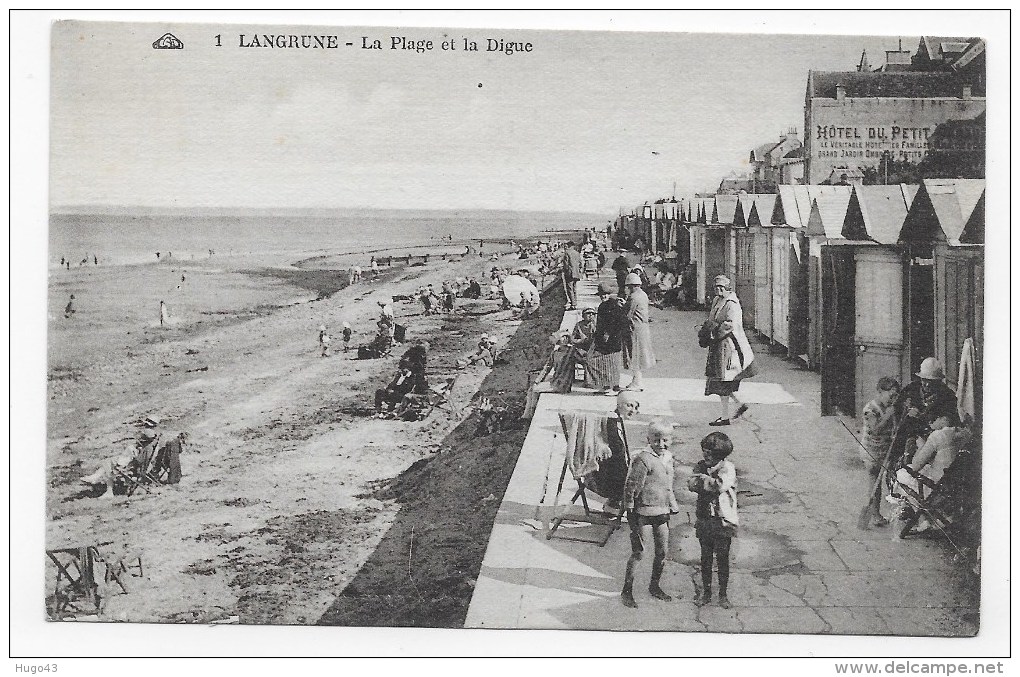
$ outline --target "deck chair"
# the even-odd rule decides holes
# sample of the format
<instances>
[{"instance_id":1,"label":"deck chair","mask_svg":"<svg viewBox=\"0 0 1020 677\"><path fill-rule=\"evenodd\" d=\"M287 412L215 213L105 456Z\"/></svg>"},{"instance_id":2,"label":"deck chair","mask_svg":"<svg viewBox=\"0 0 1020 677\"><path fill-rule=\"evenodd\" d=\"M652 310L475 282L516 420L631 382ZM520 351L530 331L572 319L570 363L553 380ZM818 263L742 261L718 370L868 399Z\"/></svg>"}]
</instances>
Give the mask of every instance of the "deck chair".
<instances>
[{"instance_id":1,"label":"deck chair","mask_svg":"<svg viewBox=\"0 0 1020 677\"><path fill-rule=\"evenodd\" d=\"M114 466L113 471L115 484L120 484L123 488L124 495L131 496L140 488L148 493L150 485L161 483L161 472L156 470L155 462L161 436L157 436L153 442L138 451L127 466Z\"/></svg>"},{"instance_id":2,"label":"deck chair","mask_svg":"<svg viewBox=\"0 0 1020 677\"><path fill-rule=\"evenodd\" d=\"M56 568L56 580L52 599L48 609L51 618L60 619L80 613L89 614L101 612L101 597L95 571L96 557L96 546L83 546L46 550L47 556Z\"/></svg>"},{"instance_id":3,"label":"deck chair","mask_svg":"<svg viewBox=\"0 0 1020 677\"><path fill-rule=\"evenodd\" d=\"M960 517L964 515L975 498L973 494L973 475L976 465L974 452L961 450L937 483L906 465L904 469L917 483L917 489L898 482L897 489L913 510L913 514L904 522L899 537L903 538L921 533L918 527L920 519L924 516L940 533L945 534Z\"/></svg>"},{"instance_id":4,"label":"deck chair","mask_svg":"<svg viewBox=\"0 0 1020 677\"><path fill-rule=\"evenodd\" d=\"M55 586L48 610L51 617L57 620L78 614L101 614L107 597L115 591L114 583L124 595L129 592L125 579L128 575L143 576L143 567L141 555L118 554L111 549L112 541L90 545L46 550L46 554L56 568Z\"/></svg>"},{"instance_id":5,"label":"deck chair","mask_svg":"<svg viewBox=\"0 0 1020 677\"><path fill-rule=\"evenodd\" d=\"M622 526L623 511L619 510L615 515L609 516L604 513L592 511L588 503L587 496L588 488L586 484L585 474L572 467L570 450L568 448L560 473L552 508L554 513L559 506L559 496L562 490L568 467L577 484L577 488L570 500L564 507L564 512L553 519L546 535L546 540L551 540L554 536L562 540L568 540L596 544L600 547L604 547L608 543L614 532ZM556 532L565 521L577 523L584 523L607 526L608 530L602 538L590 539L571 536L556 536ZM580 499L584 513L580 516L568 516L566 510ZM563 411L559 416L565 439L570 440L568 430L569 424Z\"/></svg>"},{"instance_id":6,"label":"deck chair","mask_svg":"<svg viewBox=\"0 0 1020 677\"><path fill-rule=\"evenodd\" d=\"M451 415L455 416L459 414L459 409L452 399L452 393L456 383L457 375L447 377L441 384L429 388L427 394L427 399L428 407L422 418L427 418L431 413L437 409L445 410Z\"/></svg>"}]
</instances>

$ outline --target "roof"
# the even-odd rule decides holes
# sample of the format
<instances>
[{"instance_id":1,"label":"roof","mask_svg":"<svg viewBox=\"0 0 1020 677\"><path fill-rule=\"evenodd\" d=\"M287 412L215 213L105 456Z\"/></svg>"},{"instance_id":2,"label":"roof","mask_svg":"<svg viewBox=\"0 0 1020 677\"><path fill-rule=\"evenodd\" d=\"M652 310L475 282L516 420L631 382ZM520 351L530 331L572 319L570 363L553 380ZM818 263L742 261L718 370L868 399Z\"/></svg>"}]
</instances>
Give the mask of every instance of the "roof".
<instances>
[{"instance_id":1,"label":"roof","mask_svg":"<svg viewBox=\"0 0 1020 677\"><path fill-rule=\"evenodd\" d=\"M715 210L711 216L711 222L719 224L733 224L739 195L717 195L715 198Z\"/></svg>"},{"instance_id":2,"label":"roof","mask_svg":"<svg viewBox=\"0 0 1020 677\"><path fill-rule=\"evenodd\" d=\"M779 145L782 141L778 142L771 142L760 145L751 150L749 161L752 162L760 162L764 160L770 151Z\"/></svg>"},{"instance_id":3,"label":"roof","mask_svg":"<svg viewBox=\"0 0 1020 677\"><path fill-rule=\"evenodd\" d=\"M890 97L921 98L943 97L962 98L963 86L971 86L973 96L984 97L984 86L972 76L954 72L911 71L853 72L809 71L807 91L807 98L836 98L836 88L840 83L844 88L846 98L885 98Z\"/></svg>"},{"instance_id":4,"label":"roof","mask_svg":"<svg viewBox=\"0 0 1020 677\"><path fill-rule=\"evenodd\" d=\"M803 145L801 145L787 153L782 157L787 158L801 158L805 157L805 149Z\"/></svg>"},{"instance_id":5,"label":"roof","mask_svg":"<svg viewBox=\"0 0 1020 677\"><path fill-rule=\"evenodd\" d=\"M958 54L964 52L970 43L971 38L965 37L929 36L922 36L919 45L919 50L923 49L927 54L928 58L932 60L941 60L945 54Z\"/></svg>"},{"instance_id":6,"label":"roof","mask_svg":"<svg viewBox=\"0 0 1020 677\"><path fill-rule=\"evenodd\" d=\"M984 228L985 217L984 213L985 197L985 193L982 194L978 201L959 238L960 244L984 244Z\"/></svg>"},{"instance_id":7,"label":"roof","mask_svg":"<svg viewBox=\"0 0 1020 677\"><path fill-rule=\"evenodd\" d=\"M738 202L732 223L736 226L745 227L749 225L749 221L754 204L754 200L753 195L745 193L738 194Z\"/></svg>"},{"instance_id":8,"label":"roof","mask_svg":"<svg viewBox=\"0 0 1020 677\"><path fill-rule=\"evenodd\" d=\"M807 188L803 186L782 185L778 186L779 193L773 205L773 209L769 221L774 225L786 225L795 228L800 228L804 225L797 205L796 188ZM764 215L758 210L759 217Z\"/></svg>"},{"instance_id":9,"label":"roof","mask_svg":"<svg viewBox=\"0 0 1020 677\"><path fill-rule=\"evenodd\" d=\"M752 196L753 200L753 204L752 211L749 217L748 225L766 226L771 225L771 217L775 203L777 198L777 194L756 194Z\"/></svg>"},{"instance_id":10,"label":"roof","mask_svg":"<svg viewBox=\"0 0 1020 677\"><path fill-rule=\"evenodd\" d=\"M847 210L842 229L842 236L849 240L872 240L881 244L896 244L906 216L919 188L917 185L899 184L887 185L855 186Z\"/></svg>"},{"instance_id":11,"label":"roof","mask_svg":"<svg viewBox=\"0 0 1020 677\"><path fill-rule=\"evenodd\" d=\"M851 194L851 188L847 186L807 186L812 200L806 231L810 235L817 235L832 239L842 238L842 228Z\"/></svg>"},{"instance_id":12,"label":"roof","mask_svg":"<svg viewBox=\"0 0 1020 677\"><path fill-rule=\"evenodd\" d=\"M966 228L966 240L983 239L983 197L986 182L982 179L924 179L899 236L899 242L922 241L945 241L952 245L960 245ZM976 209L981 201L981 209Z\"/></svg>"}]
</instances>

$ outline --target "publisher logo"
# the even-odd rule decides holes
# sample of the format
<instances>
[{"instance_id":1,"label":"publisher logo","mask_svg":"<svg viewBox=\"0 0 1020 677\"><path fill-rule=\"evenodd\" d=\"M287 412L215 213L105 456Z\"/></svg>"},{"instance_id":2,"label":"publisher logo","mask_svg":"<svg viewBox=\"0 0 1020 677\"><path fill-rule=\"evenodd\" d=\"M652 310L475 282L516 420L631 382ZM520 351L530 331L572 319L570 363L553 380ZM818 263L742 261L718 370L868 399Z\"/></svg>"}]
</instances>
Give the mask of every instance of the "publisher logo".
<instances>
[{"instance_id":1,"label":"publisher logo","mask_svg":"<svg viewBox=\"0 0 1020 677\"><path fill-rule=\"evenodd\" d=\"M152 44L153 49L183 49L184 45L182 41L172 34L172 33L167 32Z\"/></svg>"}]
</instances>

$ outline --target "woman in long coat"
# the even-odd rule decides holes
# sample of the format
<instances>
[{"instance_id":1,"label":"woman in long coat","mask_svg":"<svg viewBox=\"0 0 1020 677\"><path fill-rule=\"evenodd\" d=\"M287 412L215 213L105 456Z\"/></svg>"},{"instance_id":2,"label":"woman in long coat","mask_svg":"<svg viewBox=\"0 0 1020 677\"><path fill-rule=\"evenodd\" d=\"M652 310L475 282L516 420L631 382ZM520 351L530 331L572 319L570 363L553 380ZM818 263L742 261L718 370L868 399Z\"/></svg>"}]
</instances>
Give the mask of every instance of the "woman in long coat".
<instances>
[{"instance_id":1,"label":"woman in long coat","mask_svg":"<svg viewBox=\"0 0 1020 677\"><path fill-rule=\"evenodd\" d=\"M592 388L599 394L610 394L619 389L621 362L621 354L624 335L627 330L627 319L623 309L623 304L608 283L599 283L598 292L601 302L597 309L595 328L592 344L586 361L585 378L585 386Z\"/></svg>"},{"instance_id":2,"label":"woman in long coat","mask_svg":"<svg viewBox=\"0 0 1020 677\"><path fill-rule=\"evenodd\" d=\"M715 297L701 332L702 342L708 344L709 351L706 366L706 395L720 395L723 414L708 425L715 426L730 425L729 404L731 398L740 404L734 418L739 417L747 410L747 405L740 402L736 395L742 379L753 376L757 371L752 350L743 328L741 307L738 297L730 288L732 282L724 275L717 275L714 280Z\"/></svg>"},{"instance_id":3,"label":"woman in long coat","mask_svg":"<svg viewBox=\"0 0 1020 677\"><path fill-rule=\"evenodd\" d=\"M624 309L628 322L622 351L624 369L629 370L633 378L625 390L642 391L642 370L653 367L656 363L649 327L649 299L643 290L640 276L633 272L627 275L625 282L628 294Z\"/></svg>"}]
</instances>

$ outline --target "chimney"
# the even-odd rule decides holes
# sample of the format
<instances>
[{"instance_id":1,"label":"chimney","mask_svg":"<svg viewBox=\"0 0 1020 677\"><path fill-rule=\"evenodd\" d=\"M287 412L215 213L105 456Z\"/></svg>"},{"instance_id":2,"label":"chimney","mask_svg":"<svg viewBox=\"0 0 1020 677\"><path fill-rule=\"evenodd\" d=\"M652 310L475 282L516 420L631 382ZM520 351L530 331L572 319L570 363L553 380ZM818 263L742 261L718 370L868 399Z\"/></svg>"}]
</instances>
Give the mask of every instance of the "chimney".
<instances>
[{"instance_id":1,"label":"chimney","mask_svg":"<svg viewBox=\"0 0 1020 677\"><path fill-rule=\"evenodd\" d=\"M972 95L972 90L970 85L964 85L962 89L962 97L965 101L971 99Z\"/></svg>"},{"instance_id":2,"label":"chimney","mask_svg":"<svg viewBox=\"0 0 1020 677\"><path fill-rule=\"evenodd\" d=\"M840 83L836 85L836 101L841 102L845 99L845 93L846 95L844 84Z\"/></svg>"}]
</instances>

